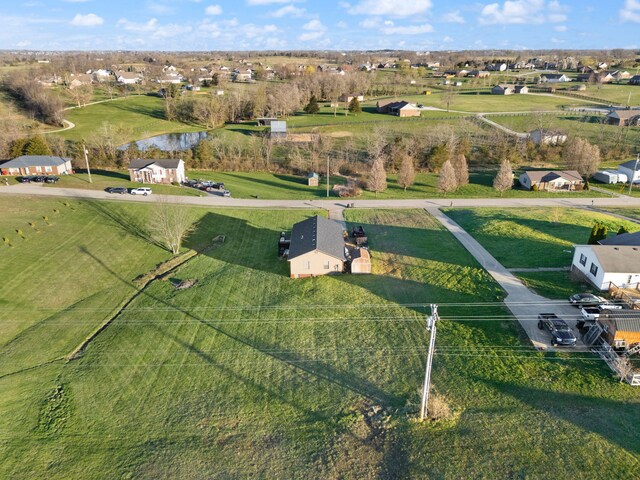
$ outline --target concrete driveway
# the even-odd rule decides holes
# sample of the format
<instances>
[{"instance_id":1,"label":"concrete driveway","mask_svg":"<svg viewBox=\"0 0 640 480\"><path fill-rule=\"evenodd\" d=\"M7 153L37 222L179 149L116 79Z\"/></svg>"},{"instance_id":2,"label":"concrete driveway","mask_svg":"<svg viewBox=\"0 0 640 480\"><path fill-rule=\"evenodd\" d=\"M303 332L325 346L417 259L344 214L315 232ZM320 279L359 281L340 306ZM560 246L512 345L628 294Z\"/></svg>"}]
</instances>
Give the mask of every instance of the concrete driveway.
<instances>
[{"instance_id":1,"label":"concrete driveway","mask_svg":"<svg viewBox=\"0 0 640 480\"><path fill-rule=\"evenodd\" d=\"M529 337L534 346L541 350L555 351L557 349L550 344L551 336L547 331L541 330L537 327L539 313L554 313L559 317L565 320L572 327L577 338L581 338L575 326L579 316L579 310L572 306L566 301L551 300L532 292L514 275L496 260L487 250L459 225L447 216L438 207L430 207L425 210L432 215L446 228L450 231L507 293L504 303L517 319ZM558 351L564 351L588 350L579 339L576 347L565 349L559 346Z\"/></svg>"}]
</instances>

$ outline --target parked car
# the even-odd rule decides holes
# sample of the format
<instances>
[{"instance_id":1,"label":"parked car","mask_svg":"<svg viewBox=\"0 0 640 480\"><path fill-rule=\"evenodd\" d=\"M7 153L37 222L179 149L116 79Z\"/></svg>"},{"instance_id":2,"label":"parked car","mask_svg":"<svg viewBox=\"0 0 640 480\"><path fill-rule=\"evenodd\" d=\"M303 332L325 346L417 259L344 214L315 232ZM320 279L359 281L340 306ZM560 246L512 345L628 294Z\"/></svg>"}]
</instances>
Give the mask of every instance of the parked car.
<instances>
[{"instance_id":1,"label":"parked car","mask_svg":"<svg viewBox=\"0 0 640 480\"><path fill-rule=\"evenodd\" d=\"M603 298L590 293L582 293L580 294L575 294L569 297L569 302L573 305L577 307L586 306L597 306L608 302Z\"/></svg>"},{"instance_id":2,"label":"parked car","mask_svg":"<svg viewBox=\"0 0 640 480\"><path fill-rule=\"evenodd\" d=\"M39 183L43 183L46 181L46 177L41 175L37 176L33 176L31 180L31 181Z\"/></svg>"},{"instance_id":3,"label":"parked car","mask_svg":"<svg viewBox=\"0 0 640 480\"><path fill-rule=\"evenodd\" d=\"M212 188L218 190L225 190L225 184L221 182L216 182L211 185Z\"/></svg>"},{"instance_id":4,"label":"parked car","mask_svg":"<svg viewBox=\"0 0 640 480\"><path fill-rule=\"evenodd\" d=\"M31 176L24 176L20 178L21 183L30 183L33 179L35 177Z\"/></svg>"},{"instance_id":5,"label":"parked car","mask_svg":"<svg viewBox=\"0 0 640 480\"><path fill-rule=\"evenodd\" d=\"M542 330L546 330L552 335L551 344L554 346L575 346L577 340L573 332L566 322L552 313L542 313L538 315L538 328Z\"/></svg>"},{"instance_id":6,"label":"parked car","mask_svg":"<svg viewBox=\"0 0 640 480\"><path fill-rule=\"evenodd\" d=\"M602 310L598 307L582 307L581 310L581 315L583 320L586 321L592 322L598 319Z\"/></svg>"},{"instance_id":7,"label":"parked car","mask_svg":"<svg viewBox=\"0 0 640 480\"><path fill-rule=\"evenodd\" d=\"M229 197L231 196L231 192L228 190L223 190L222 192L222 196L225 197Z\"/></svg>"},{"instance_id":8,"label":"parked car","mask_svg":"<svg viewBox=\"0 0 640 480\"><path fill-rule=\"evenodd\" d=\"M109 193L112 194L124 194L128 193L128 188L124 187L109 187L105 190Z\"/></svg>"},{"instance_id":9,"label":"parked car","mask_svg":"<svg viewBox=\"0 0 640 480\"><path fill-rule=\"evenodd\" d=\"M152 194L152 192L151 188L147 187L137 187L139 188L135 188L131 189L130 194L135 195L142 195L146 196Z\"/></svg>"},{"instance_id":10,"label":"parked car","mask_svg":"<svg viewBox=\"0 0 640 480\"><path fill-rule=\"evenodd\" d=\"M55 183L59 181L59 177L55 176L48 176L43 180L47 183Z\"/></svg>"}]
</instances>

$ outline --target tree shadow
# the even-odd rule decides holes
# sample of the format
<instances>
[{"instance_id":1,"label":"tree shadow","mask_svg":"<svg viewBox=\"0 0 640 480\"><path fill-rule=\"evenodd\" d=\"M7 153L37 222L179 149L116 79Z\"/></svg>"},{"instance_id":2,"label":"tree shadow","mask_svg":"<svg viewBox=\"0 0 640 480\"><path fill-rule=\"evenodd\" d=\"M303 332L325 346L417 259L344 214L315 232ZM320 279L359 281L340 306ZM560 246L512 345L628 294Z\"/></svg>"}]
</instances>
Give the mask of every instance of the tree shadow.
<instances>
[{"instance_id":1,"label":"tree shadow","mask_svg":"<svg viewBox=\"0 0 640 480\"><path fill-rule=\"evenodd\" d=\"M640 438L637 431L637 426L640 422L640 405L636 402L631 401L627 402L606 398L528 387L522 385L500 381L480 378L479 380L491 387L524 403L560 420L569 422L582 429L596 434L615 444L634 455L640 454Z\"/></svg>"},{"instance_id":2,"label":"tree shadow","mask_svg":"<svg viewBox=\"0 0 640 480\"><path fill-rule=\"evenodd\" d=\"M129 182L131 177L128 174L116 171L97 169L92 169L91 172L92 174L124 181ZM86 174L88 173L86 169L75 169L75 173L80 174Z\"/></svg>"},{"instance_id":3,"label":"tree shadow","mask_svg":"<svg viewBox=\"0 0 640 480\"><path fill-rule=\"evenodd\" d=\"M307 186L303 183L293 182L292 179L285 176L284 180L291 184L286 185L278 182L260 178L253 178L250 180L254 183L260 184L278 189L284 189L297 192L306 192L310 197L321 197L326 195L322 195L323 191L318 189L317 187L311 187ZM239 180L246 181L248 177L230 173L226 173L227 176L236 178Z\"/></svg>"}]
</instances>

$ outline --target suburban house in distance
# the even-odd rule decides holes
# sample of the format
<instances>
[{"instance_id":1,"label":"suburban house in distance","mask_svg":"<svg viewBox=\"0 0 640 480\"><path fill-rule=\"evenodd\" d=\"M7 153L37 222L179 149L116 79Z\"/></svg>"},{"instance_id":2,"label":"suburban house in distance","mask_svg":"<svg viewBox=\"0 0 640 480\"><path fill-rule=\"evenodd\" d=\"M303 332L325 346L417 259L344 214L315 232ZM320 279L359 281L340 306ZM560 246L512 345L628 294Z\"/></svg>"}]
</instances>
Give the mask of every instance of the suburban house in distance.
<instances>
[{"instance_id":1,"label":"suburban house in distance","mask_svg":"<svg viewBox=\"0 0 640 480\"><path fill-rule=\"evenodd\" d=\"M584 182L580 174L576 171L526 171L519 177L519 181L522 186L530 190L536 188L541 191L567 191L580 190L583 188Z\"/></svg>"},{"instance_id":2,"label":"suburban house in distance","mask_svg":"<svg viewBox=\"0 0 640 480\"><path fill-rule=\"evenodd\" d=\"M21 176L42 174L49 175L62 175L72 173L71 159L61 157L42 155L34 155L30 156L21 156L0 165L0 170L2 175L13 176Z\"/></svg>"},{"instance_id":3,"label":"suburban house in distance","mask_svg":"<svg viewBox=\"0 0 640 480\"><path fill-rule=\"evenodd\" d=\"M541 83L552 83L569 82L572 80L564 74L554 74L544 73L546 74L541 74L540 79Z\"/></svg>"},{"instance_id":4,"label":"suburban house in distance","mask_svg":"<svg viewBox=\"0 0 640 480\"><path fill-rule=\"evenodd\" d=\"M623 163L618 166L618 171L621 173L626 175L627 179L626 181L631 181L632 183L636 183L640 182L640 162L634 160L630 160Z\"/></svg>"},{"instance_id":5,"label":"suburban house in distance","mask_svg":"<svg viewBox=\"0 0 640 480\"><path fill-rule=\"evenodd\" d=\"M504 84L494 85L491 90L491 94L500 95L525 94L529 92L527 85L516 85Z\"/></svg>"},{"instance_id":6,"label":"suburban house in distance","mask_svg":"<svg viewBox=\"0 0 640 480\"><path fill-rule=\"evenodd\" d=\"M618 287L623 287L640 282L640 247L628 245L576 245L571 267L572 272L577 273L601 291L608 291L612 283Z\"/></svg>"},{"instance_id":7,"label":"suburban house in distance","mask_svg":"<svg viewBox=\"0 0 640 480\"><path fill-rule=\"evenodd\" d=\"M344 94L339 97L339 101L349 103L355 98L360 102L364 102L364 95L360 94L353 94L347 95L349 94Z\"/></svg>"},{"instance_id":8,"label":"suburban house in distance","mask_svg":"<svg viewBox=\"0 0 640 480\"><path fill-rule=\"evenodd\" d=\"M604 310L599 316L596 322L603 329L602 336L609 345L617 349L628 349L635 345L640 344L640 312L636 310Z\"/></svg>"},{"instance_id":9,"label":"suburban house in distance","mask_svg":"<svg viewBox=\"0 0 640 480\"><path fill-rule=\"evenodd\" d=\"M421 115L421 111L415 104L404 101L385 100L385 101L377 101L377 109L378 113L383 113L403 117L417 117Z\"/></svg>"},{"instance_id":10,"label":"suburban house in distance","mask_svg":"<svg viewBox=\"0 0 640 480\"><path fill-rule=\"evenodd\" d=\"M330 274L343 273L345 260L345 250L344 233L341 224L319 216L315 216L295 224L292 229L288 258L291 278L302 278Z\"/></svg>"},{"instance_id":11,"label":"suburban house in distance","mask_svg":"<svg viewBox=\"0 0 640 480\"><path fill-rule=\"evenodd\" d=\"M624 126L640 126L640 110L612 110L606 117L606 123L611 125Z\"/></svg>"},{"instance_id":12,"label":"suburban house in distance","mask_svg":"<svg viewBox=\"0 0 640 480\"><path fill-rule=\"evenodd\" d=\"M640 85L640 75L634 75L634 76L630 78L628 84L631 85Z\"/></svg>"},{"instance_id":13,"label":"suburban house in distance","mask_svg":"<svg viewBox=\"0 0 640 480\"><path fill-rule=\"evenodd\" d=\"M184 162L180 159L135 159L130 162L128 169L131 181L134 182L156 184L162 184L181 183L186 180Z\"/></svg>"}]
</instances>

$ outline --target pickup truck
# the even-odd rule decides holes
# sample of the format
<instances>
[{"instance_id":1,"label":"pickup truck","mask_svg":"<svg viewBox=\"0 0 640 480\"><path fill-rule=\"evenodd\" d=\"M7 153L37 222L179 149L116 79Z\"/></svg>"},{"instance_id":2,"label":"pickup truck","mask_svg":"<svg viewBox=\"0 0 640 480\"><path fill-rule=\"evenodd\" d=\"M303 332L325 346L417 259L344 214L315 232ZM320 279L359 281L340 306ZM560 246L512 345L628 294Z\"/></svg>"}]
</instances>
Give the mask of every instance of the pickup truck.
<instances>
[{"instance_id":1,"label":"pickup truck","mask_svg":"<svg viewBox=\"0 0 640 480\"><path fill-rule=\"evenodd\" d=\"M581 310L581 314L583 321L593 321L597 320L600 314L601 310L599 307L582 307Z\"/></svg>"}]
</instances>

